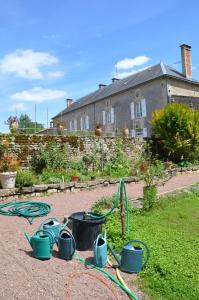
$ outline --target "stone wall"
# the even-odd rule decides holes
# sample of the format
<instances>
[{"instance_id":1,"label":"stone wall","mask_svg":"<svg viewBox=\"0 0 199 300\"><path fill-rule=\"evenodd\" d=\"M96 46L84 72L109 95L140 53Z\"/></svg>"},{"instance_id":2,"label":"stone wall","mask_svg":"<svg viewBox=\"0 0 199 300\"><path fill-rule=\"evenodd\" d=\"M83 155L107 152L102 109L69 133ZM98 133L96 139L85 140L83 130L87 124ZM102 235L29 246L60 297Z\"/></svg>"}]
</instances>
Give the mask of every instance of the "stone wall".
<instances>
[{"instance_id":1,"label":"stone wall","mask_svg":"<svg viewBox=\"0 0 199 300\"><path fill-rule=\"evenodd\" d=\"M21 161L23 166L29 166L32 156L36 150L46 146L50 142L55 142L67 147L70 158L77 160L82 158L86 154L91 154L95 144L96 145L101 148L108 157L112 155L114 151L115 147L114 147L116 139L115 137L100 137L100 138L93 136L82 137L74 136L63 136L41 135L17 135L13 136L0 134L0 141L6 138L10 140L10 145L11 149L15 152ZM123 139L125 150L129 157L136 158L142 153L145 143L142 139L128 138Z\"/></svg>"}]
</instances>

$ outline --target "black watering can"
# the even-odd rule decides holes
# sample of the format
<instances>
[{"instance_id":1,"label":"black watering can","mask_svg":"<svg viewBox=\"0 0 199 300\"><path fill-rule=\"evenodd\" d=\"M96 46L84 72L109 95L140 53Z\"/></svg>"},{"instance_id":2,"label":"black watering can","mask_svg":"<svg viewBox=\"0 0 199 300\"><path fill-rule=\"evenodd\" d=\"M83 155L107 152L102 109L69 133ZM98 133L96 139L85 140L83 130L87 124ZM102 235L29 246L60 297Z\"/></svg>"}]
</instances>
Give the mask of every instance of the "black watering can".
<instances>
[{"instance_id":1,"label":"black watering can","mask_svg":"<svg viewBox=\"0 0 199 300\"><path fill-rule=\"evenodd\" d=\"M136 273L141 271L146 265L149 259L150 255L149 249L147 245L143 242L139 240L129 240L123 247L121 255L121 261L120 259L116 254L112 248L108 245L108 247L114 257L118 263L120 267L121 270L128 273ZM140 247L130 245L133 243L138 243L144 245L144 246L146 250L146 258L144 262L143 263L143 259L144 249Z\"/></svg>"}]
</instances>

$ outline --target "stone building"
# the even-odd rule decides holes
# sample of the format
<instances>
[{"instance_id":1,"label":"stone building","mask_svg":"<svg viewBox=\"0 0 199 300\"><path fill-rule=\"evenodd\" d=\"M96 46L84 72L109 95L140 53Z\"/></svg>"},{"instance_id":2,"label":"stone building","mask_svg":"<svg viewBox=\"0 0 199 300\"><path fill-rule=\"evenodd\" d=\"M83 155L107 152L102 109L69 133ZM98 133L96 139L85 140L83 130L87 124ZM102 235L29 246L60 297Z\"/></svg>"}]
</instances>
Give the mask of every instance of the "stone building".
<instances>
[{"instance_id":1,"label":"stone building","mask_svg":"<svg viewBox=\"0 0 199 300\"><path fill-rule=\"evenodd\" d=\"M67 107L53 118L53 127L55 128L61 124L68 131L94 131L97 125L101 126L104 133L109 134L113 136L123 131L121 129L128 127L131 137L148 137L151 133L151 128L149 122L152 112L157 109L162 107L170 102L182 102L199 109L199 81L193 80L192 77L191 54L191 47L184 44L181 46L182 73L171 67L162 63L157 64L124 79L113 78L110 85L99 84L99 88L92 93L73 102L73 99L67 99Z\"/></svg>"}]
</instances>

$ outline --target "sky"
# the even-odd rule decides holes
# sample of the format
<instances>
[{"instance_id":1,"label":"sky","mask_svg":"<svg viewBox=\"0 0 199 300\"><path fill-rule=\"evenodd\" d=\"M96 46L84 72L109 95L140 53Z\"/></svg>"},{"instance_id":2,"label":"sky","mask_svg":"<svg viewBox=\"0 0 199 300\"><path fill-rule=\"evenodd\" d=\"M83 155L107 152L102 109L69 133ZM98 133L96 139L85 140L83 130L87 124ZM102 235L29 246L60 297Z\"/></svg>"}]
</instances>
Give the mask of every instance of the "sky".
<instances>
[{"instance_id":1,"label":"sky","mask_svg":"<svg viewBox=\"0 0 199 300\"><path fill-rule=\"evenodd\" d=\"M28 114L34 121L36 108L36 120L46 126L48 121L66 107L66 98L71 98L75 100L97 89L100 83L110 84L113 77L123 78L157 63L161 61L181 71L180 56L180 50L179 45L185 43L192 46L193 77L199 80L199 40L198 36L199 22L198 14L199 8L199 0L169 0L165 1L155 0L146 1L122 0L41 0L0 0L0 132L8 132L9 128L5 123L9 116Z\"/></svg>"}]
</instances>

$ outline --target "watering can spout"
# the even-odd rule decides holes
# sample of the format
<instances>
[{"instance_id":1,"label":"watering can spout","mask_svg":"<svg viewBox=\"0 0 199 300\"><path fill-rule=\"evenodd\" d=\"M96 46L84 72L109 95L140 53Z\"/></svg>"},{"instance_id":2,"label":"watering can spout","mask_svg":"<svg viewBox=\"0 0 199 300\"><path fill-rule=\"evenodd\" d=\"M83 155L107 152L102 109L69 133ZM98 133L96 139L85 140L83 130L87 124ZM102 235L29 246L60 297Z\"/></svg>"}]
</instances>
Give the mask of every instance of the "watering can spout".
<instances>
[{"instance_id":1,"label":"watering can spout","mask_svg":"<svg viewBox=\"0 0 199 300\"><path fill-rule=\"evenodd\" d=\"M117 262L120 267L121 265L121 261L119 257L110 246L108 243L108 248L110 251L112 255L113 255Z\"/></svg>"},{"instance_id":2,"label":"watering can spout","mask_svg":"<svg viewBox=\"0 0 199 300\"><path fill-rule=\"evenodd\" d=\"M28 241L32 249L31 237L26 233L24 233L24 235Z\"/></svg>"}]
</instances>

